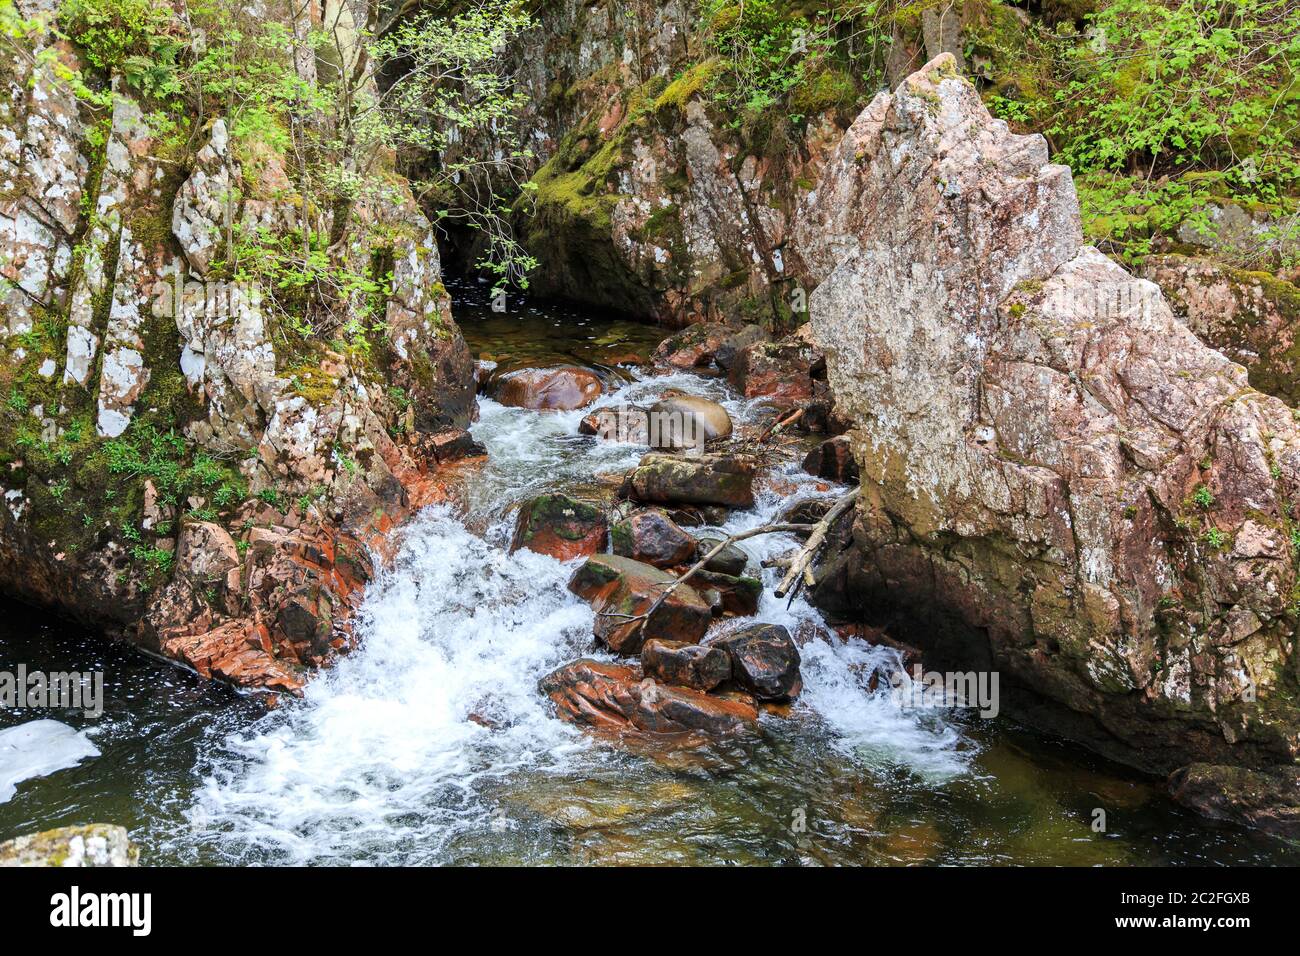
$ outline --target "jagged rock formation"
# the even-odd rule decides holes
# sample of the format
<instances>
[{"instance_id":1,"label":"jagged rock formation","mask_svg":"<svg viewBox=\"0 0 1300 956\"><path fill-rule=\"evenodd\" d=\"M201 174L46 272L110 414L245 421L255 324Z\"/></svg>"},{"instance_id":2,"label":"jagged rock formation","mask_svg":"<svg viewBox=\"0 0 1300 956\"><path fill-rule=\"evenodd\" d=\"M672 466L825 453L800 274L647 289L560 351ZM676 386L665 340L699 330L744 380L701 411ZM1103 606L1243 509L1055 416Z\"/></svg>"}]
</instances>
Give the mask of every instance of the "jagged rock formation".
<instances>
[{"instance_id":1,"label":"jagged rock formation","mask_svg":"<svg viewBox=\"0 0 1300 956\"><path fill-rule=\"evenodd\" d=\"M440 459L473 450L457 437L475 412L472 359L450 314L433 228L390 163L381 168L382 198L354 204L346 231L299 191L283 157L265 143L239 153L220 113L195 131L196 152L163 140L141 101L121 76L100 77L51 31L38 31L5 62L0 112L0 274L0 327L7 406L0 429L4 507L0 509L0 588L11 595L49 606L237 684L292 691L301 685L303 666L319 664L350 642L345 620L370 572L367 547L411 506L411 490ZM369 275L379 262L392 271L366 348L336 348L328 336L303 333L269 291L234 279L226 261L240 235L297 241L309 213L318 235L341 236L333 253L358 275ZM376 307L366 292L341 294L328 321L343 329ZM80 100L65 75L75 70L111 85L111 106ZM52 23L52 3L25 0L21 13ZM299 68L315 77L310 57Z\"/></svg>"},{"instance_id":2,"label":"jagged rock formation","mask_svg":"<svg viewBox=\"0 0 1300 956\"><path fill-rule=\"evenodd\" d=\"M1295 642L1297 573L1292 511L1300 491L1300 429L1289 407L1250 388L1243 369L1201 342L1173 315L1159 291L1084 244L1070 171L1050 163L1042 137L1012 135L944 54L874 102L855 122L804 203L796 239L819 284L811 297L811 320L840 412L848 417L863 490L848 550L822 568L823 590L843 589L878 608L897 608L915 627L900 636L930 648L937 658L994 667L1003 673L1004 707L1027 712L1044 698L1056 706L1032 712L1116 757L1158 772L1194 761L1259 767L1290 764L1300 751Z\"/></svg>"}]
</instances>

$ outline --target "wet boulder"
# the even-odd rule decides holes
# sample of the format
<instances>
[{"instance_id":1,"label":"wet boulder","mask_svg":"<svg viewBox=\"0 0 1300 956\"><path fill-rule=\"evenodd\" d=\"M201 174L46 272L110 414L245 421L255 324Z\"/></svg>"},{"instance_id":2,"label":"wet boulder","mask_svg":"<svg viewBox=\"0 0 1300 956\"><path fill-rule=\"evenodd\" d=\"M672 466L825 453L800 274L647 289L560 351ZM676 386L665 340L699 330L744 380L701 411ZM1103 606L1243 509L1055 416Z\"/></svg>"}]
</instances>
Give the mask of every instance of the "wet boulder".
<instances>
[{"instance_id":1,"label":"wet boulder","mask_svg":"<svg viewBox=\"0 0 1300 956\"><path fill-rule=\"evenodd\" d=\"M718 403L701 397L679 393L668 394L649 408L649 445L659 449L703 448L707 442L727 438L732 434L733 427L730 416L724 407Z\"/></svg>"},{"instance_id":2,"label":"wet boulder","mask_svg":"<svg viewBox=\"0 0 1300 956\"><path fill-rule=\"evenodd\" d=\"M510 548L511 553L523 548L564 560L595 554L604 549L608 528L607 520L602 510L594 504L561 494L545 494L532 499L520 508Z\"/></svg>"},{"instance_id":3,"label":"wet boulder","mask_svg":"<svg viewBox=\"0 0 1300 956\"><path fill-rule=\"evenodd\" d=\"M1168 789L1174 800L1207 817L1253 826L1292 840L1300 838L1300 768L1293 766L1278 766L1257 770L1231 766L1196 763L1175 770L1168 778Z\"/></svg>"},{"instance_id":4,"label":"wet boulder","mask_svg":"<svg viewBox=\"0 0 1300 956\"><path fill-rule=\"evenodd\" d=\"M751 616L757 612L762 592L762 582L755 578L733 575L702 570L690 579L697 589L706 593L715 593L718 599L716 605L722 614L729 616Z\"/></svg>"},{"instance_id":5,"label":"wet boulder","mask_svg":"<svg viewBox=\"0 0 1300 956\"><path fill-rule=\"evenodd\" d=\"M856 483L859 475L857 463L853 456L848 436L841 435L823 441L809 452L803 463L803 469L809 474L842 483Z\"/></svg>"},{"instance_id":6,"label":"wet boulder","mask_svg":"<svg viewBox=\"0 0 1300 956\"><path fill-rule=\"evenodd\" d=\"M711 365L718 350L731 335L733 331L723 323L713 322L703 322L692 325L665 339L654 351L652 359L655 366L666 369L689 370L704 369Z\"/></svg>"},{"instance_id":7,"label":"wet boulder","mask_svg":"<svg viewBox=\"0 0 1300 956\"><path fill-rule=\"evenodd\" d=\"M696 540L662 512L657 510L647 510L635 514L614 526L611 533L612 549L615 554L647 563L659 568L669 568L683 563L693 558L696 548Z\"/></svg>"},{"instance_id":8,"label":"wet boulder","mask_svg":"<svg viewBox=\"0 0 1300 956\"><path fill-rule=\"evenodd\" d=\"M597 409L583 418L577 428L580 434L595 436L604 440L624 442L632 444L650 445L650 414L648 409L631 405L620 405Z\"/></svg>"},{"instance_id":9,"label":"wet boulder","mask_svg":"<svg viewBox=\"0 0 1300 956\"><path fill-rule=\"evenodd\" d=\"M639 667L581 659L558 669L542 679L538 687L551 701L559 718L600 732L620 736L628 734L683 738L691 742L757 730L758 711L751 697L711 695L695 689L664 684L643 676Z\"/></svg>"},{"instance_id":10,"label":"wet boulder","mask_svg":"<svg viewBox=\"0 0 1300 956\"><path fill-rule=\"evenodd\" d=\"M696 644L655 640L645 642L641 652L641 662L645 675L664 683L688 687L708 692L731 677L731 657L720 648Z\"/></svg>"},{"instance_id":11,"label":"wet boulder","mask_svg":"<svg viewBox=\"0 0 1300 956\"><path fill-rule=\"evenodd\" d=\"M749 555L736 544L728 544L719 553L708 560L704 567L707 571L736 576L742 575L748 564ZM723 542L723 538L705 535L697 538L699 556L702 557Z\"/></svg>"},{"instance_id":12,"label":"wet boulder","mask_svg":"<svg viewBox=\"0 0 1300 956\"><path fill-rule=\"evenodd\" d=\"M769 624L755 624L710 641L710 645L724 650L730 655L732 663L732 678L737 686L763 700L783 700L796 696L801 688L799 666L801 661L799 652L785 626Z\"/></svg>"},{"instance_id":13,"label":"wet boulder","mask_svg":"<svg viewBox=\"0 0 1300 956\"><path fill-rule=\"evenodd\" d=\"M740 350L728 372L728 383L747 398L765 398L779 407L794 407L810 400L814 396L813 375L824 369L824 358L814 347L799 338L792 336L779 342L760 342Z\"/></svg>"},{"instance_id":14,"label":"wet boulder","mask_svg":"<svg viewBox=\"0 0 1300 956\"><path fill-rule=\"evenodd\" d=\"M728 455L677 456L653 453L645 457L629 477L627 485L628 496L635 500L656 503L715 505L748 509L754 505L753 484L756 462L748 456Z\"/></svg>"},{"instance_id":15,"label":"wet boulder","mask_svg":"<svg viewBox=\"0 0 1300 956\"><path fill-rule=\"evenodd\" d=\"M643 621L630 619L646 612L675 578L654 566L619 555L594 555L575 572L568 585L570 591L589 602L596 614L594 635L617 654L636 655L645 640L657 638L697 644L707 631L712 615L710 606L689 583L675 588L649 618Z\"/></svg>"},{"instance_id":16,"label":"wet boulder","mask_svg":"<svg viewBox=\"0 0 1300 956\"><path fill-rule=\"evenodd\" d=\"M562 366L553 368L523 369L501 376L494 384L493 395L502 405L537 410L571 410L584 407L595 401L603 393L603 386L598 376L592 371L573 366Z\"/></svg>"}]
</instances>

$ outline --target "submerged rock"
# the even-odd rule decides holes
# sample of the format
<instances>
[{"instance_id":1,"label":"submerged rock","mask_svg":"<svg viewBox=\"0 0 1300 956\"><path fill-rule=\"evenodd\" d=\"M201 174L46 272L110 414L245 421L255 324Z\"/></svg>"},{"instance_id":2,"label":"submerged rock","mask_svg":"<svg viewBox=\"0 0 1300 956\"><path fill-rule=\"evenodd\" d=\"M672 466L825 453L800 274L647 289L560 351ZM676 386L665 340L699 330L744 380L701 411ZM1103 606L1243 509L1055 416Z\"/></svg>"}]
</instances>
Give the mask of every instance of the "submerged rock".
<instances>
[{"instance_id":1,"label":"submerged rock","mask_svg":"<svg viewBox=\"0 0 1300 956\"><path fill-rule=\"evenodd\" d=\"M594 634L617 654L636 655L645 640L657 638L697 644L707 630L712 616L710 608L695 589L686 584L677 587L645 622L628 620L647 611L675 577L651 565L617 555L595 555L576 571L569 583L569 590L591 603L596 615Z\"/></svg>"},{"instance_id":2,"label":"submerged rock","mask_svg":"<svg viewBox=\"0 0 1300 956\"><path fill-rule=\"evenodd\" d=\"M703 691L710 691L731 677L731 658L725 651L711 646L656 640L646 641L641 652L641 665L646 675L665 683L688 687Z\"/></svg>"},{"instance_id":3,"label":"submerged rock","mask_svg":"<svg viewBox=\"0 0 1300 956\"><path fill-rule=\"evenodd\" d=\"M563 561L594 554L604 549L608 531L608 525L603 511L594 504L561 494L547 494L539 496L524 504L519 511L510 547L511 553L522 548L551 556Z\"/></svg>"},{"instance_id":4,"label":"submerged rock","mask_svg":"<svg viewBox=\"0 0 1300 956\"><path fill-rule=\"evenodd\" d=\"M705 739L725 737L756 729L758 711L752 700L741 697L711 695L698 690L659 683L652 678L645 678L638 667L603 663L588 659L583 659L558 669L542 679L538 688L553 702L558 717L600 732L621 736L629 733L659 737L685 737L690 744Z\"/></svg>"},{"instance_id":5,"label":"submerged rock","mask_svg":"<svg viewBox=\"0 0 1300 956\"><path fill-rule=\"evenodd\" d=\"M780 625L756 624L712 640L709 645L728 652L732 663L732 678L739 687L760 699L778 701L797 696L801 688L799 652L786 628Z\"/></svg>"},{"instance_id":6,"label":"submerged rock","mask_svg":"<svg viewBox=\"0 0 1300 956\"><path fill-rule=\"evenodd\" d=\"M629 496L635 500L656 503L715 505L748 509L754 505L753 486L756 462L747 456L714 454L695 457L651 453L645 457L629 477L628 486Z\"/></svg>"},{"instance_id":7,"label":"submerged rock","mask_svg":"<svg viewBox=\"0 0 1300 956\"><path fill-rule=\"evenodd\" d=\"M506 374L496 381L493 393L497 401L504 405L535 410L571 410L584 407L595 401L603 392L602 382L594 372L573 366L563 366L558 368L524 369Z\"/></svg>"},{"instance_id":8,"label":"submerged rock","mask_svg":"<svg viewBox=\"0 0 1300 956\"><path fill-rule=\"evenodd\" d=\"M645 562L659 568L667 568L684 563L695 555L696 541L663 512L656 510L647 510L635 514L614 526L611 533L612 549L614 554Z\"/></svg>"},{"instance_id":9,"label":"submerged rock","mask_svg":"<svg viewBox=\"0 0 1300 956\"><path fill-rule=\"evenodd\" d=\"M101 824L89 824L59 828L19 837L0 843L0 867L129 867L138 865L139 851L130 841L126 829L120 826Z\"/></svg>"}]
</instances>

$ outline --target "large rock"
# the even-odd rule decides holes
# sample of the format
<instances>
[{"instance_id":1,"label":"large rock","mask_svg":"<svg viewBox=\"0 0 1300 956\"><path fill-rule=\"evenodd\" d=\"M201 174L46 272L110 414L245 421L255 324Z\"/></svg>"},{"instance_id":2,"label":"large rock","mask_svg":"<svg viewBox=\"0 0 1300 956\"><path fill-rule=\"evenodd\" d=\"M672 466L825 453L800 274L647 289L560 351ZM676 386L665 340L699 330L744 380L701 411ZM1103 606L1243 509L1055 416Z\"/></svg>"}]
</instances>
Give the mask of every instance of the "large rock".
<instances>
[{"instance_id":1,"label":"large rock","mask_svg":"<svg viewBox=\"0 0 1300 956\"><path fill-rule=\"evenodd\" d=\"M780 625L756 624L712 640L709 645L728 652L732 663L732 678L739 687L763 700L784 700L797 695L801 688L799 652L786 628Z\"/></svg>"},{"instance_id":2,"label":"large rock","mask_svg":"<svg viewBox=\"0 0 1300 956\"><path fill-rule=\"evenodd\" d=\"M602 393L603 387L598 376L590 370L569 366L555 368L535 369L523 369L503 375L495 384L494 396L501 404L535 410L571 410L584 407L595 401Z\"/></svg>"},{"instance_id":3,"label":"large rock","mask_svg":"<svg viewBox=\"0 0 1300 956\"><path fill-rule=\"evenodd\" d=\"M756 463L747 456L710 454L696 457L662 454L650 454L645 457L629 477L627 488L630 497L639 501L657 503L710 505L744 508L753 507L754 501L752 488Z\"/></svg>"},{"instance_id":4,"label":"large rock","mask_svg":"<svg viewBox=\"0 0 1300 956\"><path fill-rule=\"evenodd\" d=\"M1148 257L1144 264L1144 275L1160 286L1174 311L1201 340L1247 368L1251 386L1293 404L1300 400L1300 347L1300 291L1294 284L1265 273L1230 268L1208 260L1175 255Z\"/></svg>"},{"instance_id":5,"label":"large rock","mask_svg":"<svg viewBox=\"0 0 1300 956\"><path fill-rule=\"evenodd\" d=\"M750 616L757 613L763 589L762 582L756 578L734 575L707 570L701 570L690 579L695 587L713 604L720 613L729 616ZM716 604L713 598L716 594Z\"/></svg>"},{"instance_id":6,"label":"large rock","mask_svg":"<svg viewBox=\"0 0 1300 956\"><path fill-rule=\"evenodd\" d=\"M673 392L649 408L651 446L662 449L702 448L706 442L730 437L732 430L732 421L727 411L718 403L701 397Z\"/></svg>"},{"instance_id":7,"label":"large rock","mask_svg":"<svg viewBox=\"0 0 1300 956\"><path fill-rule=\"evenodd\" d=\"M554 703L558 717L604 733L620 736L631 734L659 737L716 738L729 736L756 729L758 712L751 699L710 695L694 689L658 683L652 678L643 678L640 669L634 666L609 664L583 659L558 669L540 680L539 689Z\"/></svg>"},{"instance_id":8,"label":"large rock","mask_svg":"<svg viewBox=\"0 0 1300 956\"><path fill-rule=\"evenodd\" d=\"M683 686L703 691L710 691L731 677L731 657L719 648L696 644L652 640L645 643L641 652L641 665L647 676L665 683Z\"/></svg>"},{"instance_id":9,"label":"large rock","mask_svg":"<svg viewBox=\"0 0 1300 956\"><path fill-rule=\"evenodd\" d=\"M1300 839L1300 767L1279 767L1261 771L1222 765L1193 764L1171 773L1168 783L1170 794L1176 801L1208 817L1257 827L1291 840Z\"/></svg>"},{"instance_id":10,"label":"large rock","mask_svg":"<svg viewBox=\"0 0 1300 956\"><path fill-rule=\"evenodd\" d=\"M0 867L130 867L138 865L139 851L130 841L126 830L122 826L99 824L68 826L19 837L0 843Z\"/></svg>"},{"instance_id":11,"label":"large rock","mask_svg":"<svg viewBox=\"0 0 1300 956\"><path fill-rule=\"evenodd\" d=\"M657 510L649 510L636 513L613 527L611 534L612 549L615 554L645 562L659 568L668 568L684 563L694 556L696 549L696 540L662 512Z\"/></svg>"},{"instance_id":12,"label":"large rock","mask_svg":"<svg viewBox=\"0 0 1300 956\"><path fill-rule=\"evenodd\" d=\"M619 555L595 555L576 571L569 583L569 590L590 602L596 614L594 634L615 652L624 655L636 655L645 640L657 638L697 644L707 630L711 617L710 607L695 589L685 584L676 588L648 619L634 622L628 618L645 613L675 578L653 566Z\"/></svg>"},{"instance_id":13,"label":"large rock","mask_svg":"<svg viewBox=\"0 0 1300 956\"><path fill-rule=\"evenodd\" d=\"M535 497L520 508L510 548L511 553L521 548L548 555L563 561L582 556L588 556L604 549L608 530L608 523L602 510L592 503L578 500L562 494L548 494Z\"/></svg>"},{"instance_id":14,"label":"large rock","mask_svg":"<svg viewBox=\"0 0 1300 956\"><path fill-rule=\"evenodd\" d=\"M747 398L763 398L781 408L793 407L809 401L813 395L813 373L821 368L823 357L813 346L793 336L779 342L759 342L738 351L728 372L728 382Z\"/></svg>"},{"instance_id":15,"label":"large rock","mask_svg":"<svg viewBox=\"0 0 1300 956\"><path fill-rule=\"evenodd\" d=\"M975 90L943 55L862 112L807 200L798 227L800 248L821 281L809 300L814 336L825 351L837 408L848 417L863 490L853 537L858 597L911 622L907 640L1002 674L1003 707L1055 701L1057 709L1035 707L1034 716L1130 763L1165 772L1187 762L1291 764L1300 754L1295 618L1296 556L1286 533L1300 488L1300 436L1290 408L1251 389L1243 369L1200 342L1172 313L1158 290L1082 243L1078 204L1068 168L1051 164L1041 136L1018 136L988 114Z\"/></svg>"}]
</instances>

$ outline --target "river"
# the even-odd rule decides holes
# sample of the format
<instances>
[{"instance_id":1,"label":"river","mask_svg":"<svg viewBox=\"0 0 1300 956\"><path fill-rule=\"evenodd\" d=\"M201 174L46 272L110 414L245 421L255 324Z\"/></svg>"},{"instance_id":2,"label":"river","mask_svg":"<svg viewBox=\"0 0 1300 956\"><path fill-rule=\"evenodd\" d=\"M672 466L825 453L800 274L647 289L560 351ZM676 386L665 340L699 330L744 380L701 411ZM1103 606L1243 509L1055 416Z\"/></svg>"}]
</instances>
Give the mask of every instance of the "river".
<instances>
[{"instance_id":1,"label":"river","mask_svg":"<svg viewBox=\"0 0 1300 956\"><path fill-rule=\"evenodd\" d=\"M592 611L564 587L574 567L527 551L507 555L512 505L547 489L581 489L638 461L642 450L578 435L580 413L534 413L484 400L473 433L490 451L486 465L466 471L454 504L429 508L402 529L398 556L370 588L359 619L362 647L308 685L305 697L268 712L255 701L26 609L10 607L0 620L0 669L104 671L106 703L102 717L55 714L99 755L17 783L15 795L0 803L0 838L71 823L104 822L126 825L149 864L1223 864L1300 862L1300 849L1240 828L1210 824L1172 805L1159 785L1071 746L966 710L904 708L883 685L870 690L871 671L893 664L894 651L832 636L801 597L788 606L765 591L759 617L801 634L804 692L787 715L764 714L762 737L672 759L632 754L598 742L553 717L535 684L547 671L581 656L602 656L591 644ZM574 362L596 369L611 388L600 404L645 403L672 386L721 401L739 424L757 422L768 412L731 394L722 382L687 374L651 377L626 363L663 337L657 329L554 306L516 302L505 316L487 311L476 289L461 289L456 312L473 351L505 367ZM788 463L766 478L755 510L734 513L722 530L735 531L769 521L793 496L837 493ZM766 535L742 543L755 562L790 548L794 539ZM0 712L0 729L12 727L47 713ZM1095 808L1106 810L1105 831L1093 831Z\"/></svg>"}]
</instances>

